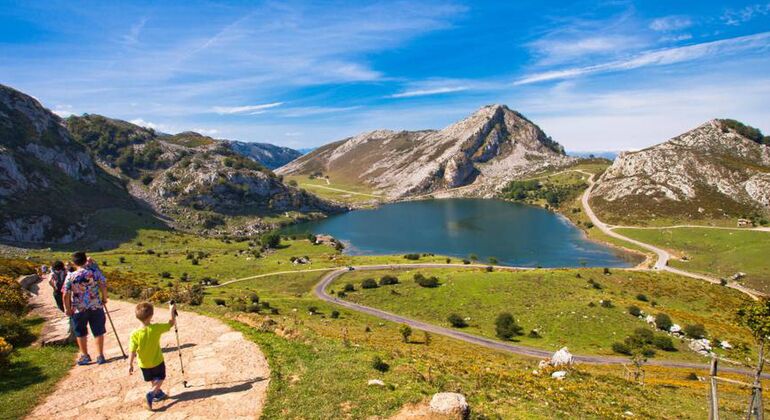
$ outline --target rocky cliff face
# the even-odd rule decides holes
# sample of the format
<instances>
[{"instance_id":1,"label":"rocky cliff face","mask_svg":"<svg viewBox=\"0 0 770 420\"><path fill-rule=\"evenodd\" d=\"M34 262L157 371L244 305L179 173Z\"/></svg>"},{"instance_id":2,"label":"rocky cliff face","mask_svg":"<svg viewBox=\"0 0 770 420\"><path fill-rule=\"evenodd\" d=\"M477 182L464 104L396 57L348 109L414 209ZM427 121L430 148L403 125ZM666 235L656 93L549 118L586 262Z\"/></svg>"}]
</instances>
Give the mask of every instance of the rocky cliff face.
<instances>
[{"instance_id":1,"label":"rocky cliff face","mask_svg":"<svg viewBox=\"0 0 770 420\"><path fill-rule=\"evenodd\" d=\"M374 131L324 146L278 169L276 173L290 175L305 175L320 172L347 182L365 184L392 198L437 194L491 196L509 180L544 169L567 165L573 160L565 156L563 148L547 136L534 123L503 105L490 105L481 109L469 117L442 130L410 131L397 132L385 130Z\"/></svg>"},{"instance_id":2,"label":"rocky cliff face","mask_svg":"<svg viewBox=\"0 0 770 420\"><path fill-rule=\"evenodd\" d=\"M285 165L302 155L299 151L285 147L281 147L266 143L253 143L237 141L226 141L232 150L257 162L270 169L275 169Z\"/></svg>"},{"instance_id":3,"label":"rocky cliff face","mask_svg":"<svg viewBox=\"0 0 770 420\"><path fill-rule=\"evenodd\" d=\"M645 218L666 216L679 218L732 217L770 211L770 147L745 137L726 120L712 120L690 131L661 144L636 152L622 153L599 179L591 197L592 203L611 220L624 220L623 215Z\"/></svg>"},{"instance_id":4,"label":"rocky cliff face","mask_svg":"<svg viewBox=\"0 0 770 420\"><path fill-rule=\"evenodd\" d=\"M0 203L3 209L0 219L0 240L12 242L68 242L80 236L86 218L95 211L112 204L125 205L128 196L115 180L110 180L94 163L85 147L73 140L60 118L46 109L35 99L11 88L0 85Z\"/></svg>"}]
</instances>

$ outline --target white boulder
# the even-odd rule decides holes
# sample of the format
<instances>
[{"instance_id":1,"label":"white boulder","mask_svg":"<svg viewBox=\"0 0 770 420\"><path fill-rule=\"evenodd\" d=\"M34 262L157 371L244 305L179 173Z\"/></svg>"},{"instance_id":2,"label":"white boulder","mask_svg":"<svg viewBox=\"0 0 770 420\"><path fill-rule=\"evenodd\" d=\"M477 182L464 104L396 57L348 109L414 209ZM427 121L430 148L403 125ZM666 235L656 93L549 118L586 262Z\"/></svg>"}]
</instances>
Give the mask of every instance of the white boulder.
<instances>
[{"instance_id":1,"label":"white boulder","mask_svg":"<svg viewBox=\"0 0 770 420\"><path fill-rule=\"evenodd\" d=\"M654 326L655 324L655 317L652 315L647 315L645 319L645 321L649 324Z\"/></svg>"},{"instance_id":2,"label":"white boulder","mask_svg":"<svg viewBox=\"0 0 770 420\"><path fill-rule=\"evenodd\" d=\"M734 347L727 341L721 341L719 344L720 347L724 349L731 349Z\"/></svg>"},{"instance_id":3,"label":"white boulder","mask_svg":"<svg viewBox=\"0 0 770 420\"><path fill-rule=\"evenodd\" d=\"M669 329L670 332L673 333L680 333L682 330L681 326L677 324L673 324Z\"/></svg>"},{"instance_id":4,"label":"white boulder","mask_svg":"<svg viewBox=\"0 0 770 420\"><path fill-rule=\"evenodd\" d=\"M567 347L564 347L559 350L552 356L550 364L555 367L564 366L571 366L573 362L573 355L569 352Z\"/></svg>"},{"instance_id":5,"label":"white boulder","mask_svg":"<svg viewBox=\"0 0 770 420\"><path fill-rule=\"evenodd\" d=\"M693 351L699 354L704 355L708 355L711 353L712 349L709 339L697 339L699 340L694 340L689 344L689 348Z\"/></svg>"},{"instance_id":6,"label":"white boulder","mask_svg":"<svg viewBox=\"0 0 770 420\"><path fill-rule=\"evenodd\" d=\"M382 380L376 379L372 379L368 381L367 385L370 386L385 386L385 384Z\"/></svg>"},{"instance_id":7,"label":"white boulder","mask_svg":"<svg viewBox=\"0 0 770 420\"><path fill-rule=\"evenodd\" d=\"M565 378L567 375L567 371L562 371L557 371L552 373L551 377L555 379L561 380Z\"/></svg>"},{"instance_id":8,"label":"white boulder","mask_svg":"<svg viewBox=\"0 0 770 420\"><path fill-rule=\"evenodd\" d=\"M430 402L430 412L438 414L457 416L463 418L469 414L469 406L464 396L458 393L442 392L434 395Z\"/></svg>"}]
</instances>

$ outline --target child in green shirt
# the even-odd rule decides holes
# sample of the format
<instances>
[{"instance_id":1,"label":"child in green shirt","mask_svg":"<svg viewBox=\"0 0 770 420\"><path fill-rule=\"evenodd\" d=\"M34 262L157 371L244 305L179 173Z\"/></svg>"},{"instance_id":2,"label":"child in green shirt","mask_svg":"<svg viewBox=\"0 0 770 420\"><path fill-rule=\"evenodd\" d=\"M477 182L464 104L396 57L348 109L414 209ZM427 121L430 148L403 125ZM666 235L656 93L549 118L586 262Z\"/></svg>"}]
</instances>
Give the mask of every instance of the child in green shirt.
<instances>
[{"instance_id":1,"label":"child in green shirt","mask_svg":"<svg viewBox=\"0 0 770 420\"><path fill-rule=\"evenodd\" d=\"M136 305L135 314L137 318L144 326L132 332L130 340L129 376L134 370L134 360L138 355L138 364L142 372L144 380L152 383L152 390L146 394L147 407L151 410L153 402L162 400L168 396L160 389L166 377L166 370L160 343L161 335L169 330L175 324L176 316L176 308L174 304L170 305L171 317L168 323L151 323L154 312L153 304L143 302Z\"/></svg>"}]
</instances>

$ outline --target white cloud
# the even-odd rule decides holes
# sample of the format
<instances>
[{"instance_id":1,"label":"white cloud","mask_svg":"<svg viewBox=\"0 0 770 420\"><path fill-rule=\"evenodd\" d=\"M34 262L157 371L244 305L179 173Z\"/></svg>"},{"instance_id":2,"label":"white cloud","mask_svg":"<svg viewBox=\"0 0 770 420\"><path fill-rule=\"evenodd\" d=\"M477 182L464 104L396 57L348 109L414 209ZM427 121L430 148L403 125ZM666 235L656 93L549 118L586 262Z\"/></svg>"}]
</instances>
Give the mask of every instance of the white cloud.
<instances>
[{"instance_id":1,"label":"white cloud","mask_svg":"<svg viewBox=\"0 0 770 420\"><path fill-rule=\"evenodd\" d=\"M62 118L66 118L70 116L75 115L76 113L71 105L63 104L59 104L61 105L57 105L50 111L52 112L58 116Z\"/></svg>"},{"instance_id":2,"label":"white cloud","mask_svg":"<svg viewBox=\"0 0 770 420\"><path fill-rule=\"evenodd\" d=\"M147 17L144 17L138 21L138 22L131 26L129 32L122 37L124 43L128 45L133 45L139 43L139 37L147 21Z\"/></svg>"},{"instance_id":3,"label":"white cloud","mask_svg":"<svg viewBox=\"0 0 770 420\"><path fill-rule=\"evenodd\" d=\"M313 106L309 107L299 107L287 109L280 115L287 117L300 117L318 115L334 113L345 112L355 110L361 108L360 106L338 107L328 107Z\"/></svg>"},{"instance_id":4,"label":"white cloud","mask_svg":"<svg viewBox=\"0 0 770 420\"><path fill-rule=\"evenodd\" d=\"M591 55L612 54L643 45L643 41L634 36L622 35L613 35L578 37L567 35L565 36L560 36L556 39L546 38L530 43L529 47L538 58L541 65L559 63Z\"/></svg>"},{"instance_id":5,"label":"white cloud","mask_svg":"<svg viewBox=\"0 0 770 420\"><path fill-rule=\"evenodd\" d=\"M727 9L721 17L721 19L724 23L731 26L738 26L753 19L758 16L762 16L770 14L770 3L766 3L764 4L754 4L737 10L733 9Z\"/></svg>"},{"instance_id":6,"label":"white cloud","mask_svg":"<svg viewBox=\"0 0 770 420\"><path fill-rule=\"evenodd\" d=\"M219 133L219 130L217 129L197 128L194 128L191 130L198 133L204 135L211 136L215 135Z\"/></svg>"},{"instance_id":7,"label":"white cloud","mask_svg":"<svg viewBox=\"0 0 770 420\"><path fill-rule=\"evenodd\" d=\"M659 18L653 20L649 25L650 29L660 32L668 32L680 30L688 28L693 24L692 20L686 16L669 16L665 17Z\"/></svg>"},{"instance_id":8,"label":"white cloud","mask_svg":"<svg viewBox=\"0 0 770 420\"><path fill-rule=\"evenodd\" d=\"M423 96L442 94L458 92L467 90L470 88L467 86L449 86L445 87L441 87L425 89L408 90L395 94L388 96L391 98L405 98Z\"/></svg>"},{"instance_id":9,"label":"white cloud","mask_svg":"<svg viewBox=\"0 0 770 420\"><path fill-rule=\"evenodd\" d=\"M522 85L540 82L572 78L592 74L628 70L650 66L666 65L690 61L709 56L753 50L766 50L770 45L770 31L758 34L721 40L686 46L648 51L643 52L627 59L616 60L598 64L581 67L575 67L558 70L554 70L531 74L514 81L514 85Z\"/></svg>"},{"instance_id":10,"label":"white cloud","mask_svg":"<svg viewBox=\"0 0 770 420\"><path fill-rule=\"evenodd\" d=\"M263 113L268 109L277 107L282 105L282 102L276 102L264 104L239 106L229 107L217 106L211 109L214 112L220 114L240 114L247 113L251 115L255 115Z\"/></svg>"},{"instance_id":11,"label":"white cloud","mask_svg":"<svg viewBox=\"0 0 770 420\"><path fill-rule=\"evenodd\" d=\"M146 128L147 128L155 130L160 130L161 126L161 125L153 123L149 121L147 121L141 118L137 118L135 119L129 120L130 123Z\"/></svg>"}]
</instances>

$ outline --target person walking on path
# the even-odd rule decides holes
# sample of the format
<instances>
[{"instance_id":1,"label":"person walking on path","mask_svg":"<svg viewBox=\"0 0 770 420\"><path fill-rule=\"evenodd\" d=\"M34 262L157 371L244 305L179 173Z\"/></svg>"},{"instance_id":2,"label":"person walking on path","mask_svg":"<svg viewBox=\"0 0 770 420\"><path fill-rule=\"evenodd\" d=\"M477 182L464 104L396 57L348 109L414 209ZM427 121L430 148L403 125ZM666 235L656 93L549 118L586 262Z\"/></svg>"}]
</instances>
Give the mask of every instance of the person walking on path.
<instances>
[{"instance_id":1,"label":"person walking on path","mask_svg":"<svg viewBox=\"0 0 770 420\"><path fill-rule=\"evenodd\" d=\"M80 357L77 364L82 366L90 364L92 360L88 352L87 339L88 329L90 329L96 345L98 354L96 361L100 365L106 363L104 355L104 335L106 331L106 319L103 307L107 302L107 296L106 279L98 268L89 262L85 252L74 252L72 256L72 263L74 270L67 275L64 285L64 304L65 312L71 319L72 328L80 351Z\"/></svg>"},{"instance_id":2,"label":"person walking on path","mask_svg":"<svg viewBox=\"0 0 770 420\"><path fill-rule=\"evenodd\" d=\"M143 301L135 307L135 316L144 326L133 331L130 337L129 349L130 353L129 364L129 376L134 372L134 359L138 357L138 363L146 382L151 382L152 388L145 396L147 407L152 410L153 401L161 401L167 397L161 388L166 376L166 368L160 343L161 335L169 331L176 322L176 307L173 303L170 307L170 320L166 323L151 323L154 313L154 308L152 304Z\"/></svg>"},{"instance_id":3,"label":"person walking on path","mask_svg":"<svg viewBox=\"0 0 770 420\"><path fill-rule=\"evenodd\" d=\"M65 311L63 300L63 288L68 273L63 262L61 261L55 261L52 266L52 269L49 278L49 284L53 290L53 297L59 310L63 312Z\"/></svg>"}]
</instances>

